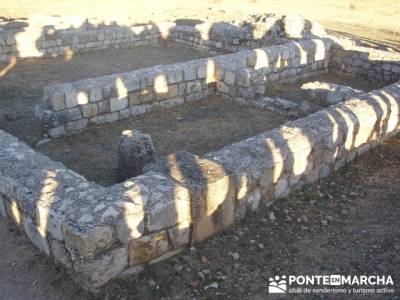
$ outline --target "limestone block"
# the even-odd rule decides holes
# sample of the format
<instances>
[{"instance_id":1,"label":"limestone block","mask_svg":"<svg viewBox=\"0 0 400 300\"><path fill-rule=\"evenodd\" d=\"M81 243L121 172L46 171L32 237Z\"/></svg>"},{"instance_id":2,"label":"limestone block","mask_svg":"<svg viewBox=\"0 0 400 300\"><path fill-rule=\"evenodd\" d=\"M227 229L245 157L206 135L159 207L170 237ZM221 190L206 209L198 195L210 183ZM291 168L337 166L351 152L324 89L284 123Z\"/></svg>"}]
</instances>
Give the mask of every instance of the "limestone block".
<instances>
[{"instance_id":1,"label":"limestone block","mask_svg":"<svg viewBox=\"0 0 400 300\"><path fill-rule=\"evenodd\" d=\"M33 224L32 220L28 217L25 217L23 221L24 228L25 232L31 241L43 252L48 255L50 255L50 250L48 242L46 238L46 232L38 229L37 225Z\"/></svg>"},{"instance_id":2,"label":"limestone block","mask_svg":"<svg viewBox=\"0 0 400 300\"><path fill-rule=\"evenodd\" d=\"M193 81L187 82L186 86L186 90L188 94L191 94L196 92L200 92L202 91L201 82L197 80L195 81Z\"/></svg>"},{"instance_id":3,"label":"limestone block","mask_svg":"<svg viewBox=\"0 0 400 300\"><path fill-rule=\"evenodd\" d=\"M84 105L89 103L89 96L87 92L85 91L79 91L77 94L77 104L80 105Z\"/></svg>"},{"instance_id":4,"label":"limestone block","mask_svg":"<svg viewBox=\"0 0 400 300\"><path fill-rule=\"evenodd\" d=\"M127 247L122 247L113 249L94 259L86 260L78 260L74 262L74 267L77 277L73 278L88 289L94 291L103 285L111 279L116 276L124 270L128 265L128 252Z\"/></svg>"},{"instance_id":5,"label":"limestone block","mask_svg":"<svg viewBox=\"0 0 400 300\"><path fill-rule=\"evenodd\" d=\"M246 194L246 196L239 199L238 200L235 211L235 220L239 221L239 220L243 219L247 211L250 210L255 213L258 209L261 201L262 196L260 187Z\"/></svg>"},{"instance_id":6,"label":"limestone block","mask_svg":"<svg viewBox=\"0 0 400 300\"><path fill-rule=\"evenodd\" d=\"M220 81L218 81L216 85L218 91L224 94L228 94L229 90L229 87L224 83Z\"/></svg>"},{"instance_id":7,"label":"limestone block","mask_svg":"<svg viewBox=\"0 0 400 300\"><path fill-rule=\"evenodd\" d=\"M65 100L65 96L64 93L56 92L52 95L51 100L51 105L52 109L57 111L58 110L62 110L66 108Z\"/></svg>"},{"instance_id":8,"label":"limestone block","mask_svg":"<svg viewBox=\"0 0 400 300\"><path fill-rule=\"evenodd\" d=\"M235 73L231 71L226 70L225 73L224 82L229 85L234 85L235 81Z\"/></svg>"},{"instance_id":9,"label":"limestone block","mask_svg":"<svg viewBox=\"0 0 400 300\"><path fill-rule=\"evenodd\" d=\"M76 90L71 87L69 87L69 88L65 90L65 98L66 106L67 108L71 108L77 106L77 98L78 94Z\"/></svg>"},{"instance_id":10,"label":"limestone block","mask_svg":"<svg viewBox=\"0 0 400 300\"><path fill-rule=\"evenodd\" d=\"M206 78L207 74L207 65L201 65L197 67L197 75L199 79L201 79Z\"/></svg>"},{"instance_id":11,"label":"limestone block","mask_svg":"<svg viewBox=\"0 0 400 300\"><path fill-rule=\"evenodd\" d=\"M171 67L171 68L167 70L167 74L166 75L168 84L173 84L181 82L183 77L181 68L176 67Z\"/></svg>"},{"instance_id":12,"label":"limestone block","mask_svg":"<svg viewBox=\"0 0 400 300\"><path fill-rule=\"evenodd\" d=\"M243 87L249 87L251 84L251 73L250 71L245 69L242 69L237 72L236 73L236 84Z\"/></svg>"},{"instance_id":13,"label":"limestone block","mask_svg":"<svg viewBox=\"0 0 400 300\"><path fill-rule=\"evenodd\" d=\"M167 177L159 173L147 172L145 174L137 177L135 179L142 187L141 199L145 201L146 221L146 229L151 232L156 231L179 224L185 224L186 222L190 222L190 197L188 189L170 177ZM143 197L149 189L151 189L151 193L146 197Z\"/></svg>"},{"instance_id":14,"label":"limestone block","mask_svg":"<svg viewBox=\"0 0 400 300\"><path fill-rule=\"evenodd\" d=\"M154 160L155 151L152 140L150 135L142 133L138 130L125 130L119 139L118 144L118 172L120 180L122 181L128 178L136 176L142 174L144 166L150 162Z\"/></svg>"},{"instance_id":15,"label":"limestone block","mask_svg":"<svg viewBox=\"0 0 400 300\"><path fill-rule=\"evenodd\" d=\"M136 91L140 89L140 79L138 78L134 77L132 78L128 78L124 79L124 85L127 90L127 91L131 92L132 91Z\"/></svg>"},{"instance_id":16,"label":"limestone block","mask_svg":"<svg viewBox=\"0 0 400 300\"><path fill-rule=\"evenodd\" d=\"M130 265L135 266L149 261L167 252L169 248L168 236L165 230L159 232L153 233L131 241L129 248L130 258Z\"/></svg>"},{"instance_id":17,"label":"limestone block","mask_svg":"<svg viewBox=\"0 0 400 300\"><path fill-rule=\"evenodd\" d=\"M115 97L117 98L111 98L110 101L110 112L114 112L122 110L128 107L128 99L127 97L119 98Z\"/></svg>"},{"instance_id":18,"label":"limestone block","mask_svg":"<svg viewBox=\"0 0 400 300\"><path fill-rule=\"evenodd\" d=\"M174 249L178 249L189 244L190 240L190 222L186 222L186 223L176 225L176 226L172 227L167 230L169 238L171 242L171 244Z\"/></svg>"},{"instance_id":19,"label":"limestone block","mask_svg":"<svg viewBox=\"0 0 400 300\"><path fill-rule=\"evenodd\" d=\"M82 106L82 113L84 118L88 118L95 117L97 114L97 104L87 104Z\"/></svg>"},{"instance_id":20,"label":"limestone block","mask_svg":"<svg viewBox=\"0 0 400 300\"><path fill-rule=\"evenodd\" d=\"M188 67L184 68L183 74L184 76L184 80L187 81L191 81L196 79L196 70L195 65L189 65Z\"/></svg>"},{"instance_id":21,"label":"limestone block","mask_svg":"<svg viewBox=\"0 0 400 300\"><path fill-rule=\"evenodd\" d=\"M97 226L82 228L72 223L65 223L62 227L66 247L75 250L79 256L86 258L92 258L97 255L103 252L112 246L116 241L113 230L110 226Z\"/></svg>"},{"instance_id":22,"label":"limestone block","mask_svg":"<svg viewBox=\"0 0 400 300\"><path fill-rule=\"evenodd\" d=\"M59 262L68 268L72 268L72 263L70 255L68 251L63 245L60 241L53 239L51 242L50 249L51 247L51 252L57 262Z\"/></svg>"},{"instance_id":23,"label":"limestone block","mask_svg":"<svg viewBox=\"0 0 400 300\"><path fill-rule=\"evenodd\" d=\"M189 189L190 193L191 217L194 225L192 237L194 242L198 242L205 239L214 234L227 228L232 224L234 215L234 210L235 190L232 176L226 172L222 166L210 160L204 159L190 153L183 151L179 151L175 153L159 159L154 163L147 166L145 169L153 171L170 176Z\"/></svg>"},{"instance_id":24,"label":"limestone block","mask_svg":"<svg viewBox=\"0 0 400 300\"><path fill-rule=\"evenodd\" d=\"M68 122L73 121L80 120L82 118L81 113L81 111L77 108L67 109Z\"/></svg>"},{"instance_id":25,"label":"limestone block","mask_svg":"<svg viewBox=\"0 0 400 300\"><path fill-rule=\"evenodd\" d=\"M103 93L102 88L97 87L99 88L94 88L90 89L90 102L97 102L103 100Z\"/></svg>"},{"instance_id":26,"label":"limestone block","mask_svg":"<svg viewBox=\"0 0 400 300\"><path fill-rule=\"evenodd\" d=\"M168 94L169 98L173 98L178 96L179 95L179 91L178 84L173 84L175 85L170 85L168 88Z\"/></svg>"},{"instance_id":27,"label":"limestone block","mask_svg":"<svg viewBox=\"0 0 400 300\"><path fill-rule=\"evenodd\" d=\"M104 114L108 112L109 112L109 101L101 101L96 103L97 105L97 110L98 114Z\"/></svg>"}]
</instances>

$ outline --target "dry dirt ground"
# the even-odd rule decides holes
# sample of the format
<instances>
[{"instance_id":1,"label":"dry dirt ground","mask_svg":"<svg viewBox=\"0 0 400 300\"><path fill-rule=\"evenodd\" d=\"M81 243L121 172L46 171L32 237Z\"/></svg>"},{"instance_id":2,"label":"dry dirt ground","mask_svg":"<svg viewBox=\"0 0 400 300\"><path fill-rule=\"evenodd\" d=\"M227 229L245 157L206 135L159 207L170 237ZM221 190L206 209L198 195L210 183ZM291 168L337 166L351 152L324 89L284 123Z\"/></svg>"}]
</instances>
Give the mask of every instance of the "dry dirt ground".
<instances>
[{"instance_id":1,"label":"dry dirt ground","mask_svg":"<svg viewBox=\"0 0 400 300\"><path fill-rule=\"evenodd\" d=\"M160 109L151 113L110 124L93 127L77 135L55 139L35 148L56 161L61 162L69 168L82 175L89 180L107 186L116 183L118 179L117 163L118 159L118 146L117 141L122 131L127 129L136 128L151 135L155 146L157 157L169 154L179 150L185 150L200 155L252 136L260 132L277 127L287 121L296 117L255 108L245 105L236 104L218 97L212 97L208 99L193 103L188 103L172 109ZM306 95L300 90L301 83L292 85L287 84L277 87L276 96L297 101L307 101L310 105L310 111L316 111L323 108L317 101L308 100ZM366 91L366 92L378 87L361 80L346 80L332 74L328 74L315 79L325 82L344 84ZM22 139L26 139L25 132L17 132ZM24 126L31 126L26 122Z\"/></svg>"},{"instance_id":2,"label":"dry dirt ground","mask_svg":"<svg viewBox=\"0 0 400 300\"><path fill-rule=\"evenodd\" d=\"M117 167L118 157L118 139L123 130L136 128L151 135L156 151L156 156L168 155L178 150L184 150L200 155L252 136L260 132L277 127L287 121L290 117L267 111L236 104L223 98L214 96L206 100L185 104L175 108L161 109L144 115L110 124L94 127L77 135L53 140L36 148L41 152L53 159L60 162L90 180L106 186L115 183L118 177Z\"/></svg>"},{"instance_id":3,"label":"dry dirt ground","mask_svg":"<svg viewBox=\"0 0 400 300\"><path fill-rule=\"evenodd\" d=\"M269 277L275 275L298 275L327 274L358 275L383 274L392 276L395 284L393 294L375 295L366 299L400 299L400 293L400 218L400 136L358 159L332 176L303 189L278 202L272 207L246 217L244 221L228 231L184 252L171 260L149 267L137 277L113 280L97 294L89 294L76 285L59 266L39 253L29 240L4 221L0 219L0 235L2 240L0 250L0 299L61 299L245 299L277 299L268 294L266 286ZM314 297L298 295L281 299L362 299L365 295L320 295ZM275 218L270 217L272 211Z\"/></svg>"}]
</instances>

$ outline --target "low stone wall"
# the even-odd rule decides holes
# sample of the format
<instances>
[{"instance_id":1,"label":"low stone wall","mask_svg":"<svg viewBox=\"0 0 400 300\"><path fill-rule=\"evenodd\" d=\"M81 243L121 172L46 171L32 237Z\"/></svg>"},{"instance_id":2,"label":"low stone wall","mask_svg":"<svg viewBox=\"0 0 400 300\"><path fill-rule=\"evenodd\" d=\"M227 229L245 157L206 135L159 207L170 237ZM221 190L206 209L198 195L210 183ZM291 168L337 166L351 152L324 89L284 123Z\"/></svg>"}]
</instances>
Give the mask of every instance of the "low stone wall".
<instances>
[{"instance_id":1,"label":"low stone wall","mask_svg":"<svg viewBox=\"0 0 400 300\"><path fill-rule=\"evenodd\" d=\"M169 44L188 45L189 47L216 53L221 51L230 52L273 44L283 43L289 39L306 39L314 37L322 37L326 35L322 26L315 22L304 19L298 16L284 16L268 15L261 18L250 17L235 24L231 22L208 22L193 26L184 26L178 25L174 22L163 22L138 26L123 22L119 23L115 22L107 24L98 20L89 20L80 18L71 20L66 17L42 17L22 22L0 26L0 62L6 62L13 58L17 58L68 55L81 52L110 48L133 47L144 45L159 46Z\"/></svg>"},{"instance_id":2,"label":"low stone wall","mask_svg":"<svg viewBox=\"0 0 400 300\"><path fill-rule=\"evenodd\" d=\"M164 23L157 25L127 26L120 26L115 23L110 25L100 24L92 24L86 21L76 28L72 26L59 29L53 25L43 25L29 24L29 26L22 28L0 31L0 62L5 62L9 60L13 57L17 58L67 55L81 52L111 48L134 47L144 45L150 45L157 46L162 33L163 27L167 28L173 24Z\"/></svg>"},{"instance_id":3,"label":"low stone wall","mask_svg":"<svg viewBox=\"0 0 400 300\"><path fill-rule=\"evenodd\" d=\"M269 205L277 199L287 196L290 191L326 176L399 131L400 125L400 82L333 106L313 114L200 157L184 152L179 152L160 159L146 167L145 174L107 188L101 187L34 151L16 138L0 130L0 214L10 219L45 253L52 256L72 273L73 279L88 289L95 290L115 276L139 272L145 263L154 263L176 254L186 246L200 241L230 226L237 219L241 219L247 211L256 211L261 204Z\"/></svg>"},{"instance_id":4,"label":"low stone wall","mask_svg":"<svg viewBox=\"0 0 400 300\"><path fill-rule=\"evenodd\" d=\"M153 67L120 74L116 74L64 84L44 87L44 99L41 105L36 108L36 115L42 120L45 132L49 136L54 137L77 132L89 126L113 122L146 113L158 107L170 107L181 104L187 101L193 101L206 98L214 93L214 62L210 59L201 59L187 62Z\"/></svg>"},{"instance_id":5,"label":"low stone wall","mask_svg":"<svg viewBox=\"0 0 400 300\"><path fill-rule=\"evenodd\" d=\"M400 128L400 81L382 89L371 92L332 106L303 118L289 122L280 127L223 148L217 151L207 154L205 158L218 162L228 172L234 175L236 186L236 205L235 214L238 219L242 218L247 210L255 211L262 204L269 205L277 199L287 196L292 190L301 188L305 184L311 183L328 176L354 159L377 145L382 141L397 133Z\"/></svg>"},{"instance_id":6,"label":"low stone wall","mask_svg":"<svg viewBox=\"0 0 400 300\"><path fill-rule=\"evenodd\" d=\"M181 45L200 50L206 50L213 53L224 52L237 52L243 50L263 47L287 43L290 40L300 40L327 37L324 29L318 22L307 20L299 16L292 16L269 14L256 14L250 15L245 19L232 22L207 22L192 26L178 26L172 27L169 33L168 40L169 44L174 44Z\"/></svg>"},{"instance_id":7,"label":"low stone wall","mask_svg":"<svg viewBox=\"0 0 400 300\"><path fill-rule=\"evenodd\" d=\"M372 48L362 47L353 45L349 40L344 40L336 39L332 51L330 62L330 69L342 76L346 76L352 78L359 78L376 82L393 82L400 79L400 53L377 50Z\"/></svg>"},{"instance_id":8,"label":"low stone wall","mask_svg":"<svg viewBox=\"0 0 400 300\"><path fill-rule=\"evenodd\" d=\"M330 39L312 39L299 42L290 42L284 45L274 46L242 52L246 59L245 66L239 65L234 61L218 64L217 73L216 77L217 81L216 86L218 93L241 103L252 101L265 94L271 83L278 82L294 82L299 80L317 76L317 75L328 72L330 53L332 43Z\"/></svg>"},{"instance_id":9,"label":"low stone wall","mask_svg":"<svg viewBox=\"0 0 400 300\"><path fill-rule=\"evenodd\" d=\"M215 93L215 84L220 94L225 94L231 97L242 97L248 99L265 93L268 82L282 80L295 80L315 75L327 71L331 43L329 39L313 39L298 42L294 42L279 46L272 46L261 49L242 51L235 53L181 63L165 65L118 74L45 87L43 101L36 111L36 115L42 120L45 133L51 137L56 137L77 132L89 126L112 122L148 112L157 107L169 107L182 104L187 101L193 101L203 99Z\"/></svg>"}]
</instances>

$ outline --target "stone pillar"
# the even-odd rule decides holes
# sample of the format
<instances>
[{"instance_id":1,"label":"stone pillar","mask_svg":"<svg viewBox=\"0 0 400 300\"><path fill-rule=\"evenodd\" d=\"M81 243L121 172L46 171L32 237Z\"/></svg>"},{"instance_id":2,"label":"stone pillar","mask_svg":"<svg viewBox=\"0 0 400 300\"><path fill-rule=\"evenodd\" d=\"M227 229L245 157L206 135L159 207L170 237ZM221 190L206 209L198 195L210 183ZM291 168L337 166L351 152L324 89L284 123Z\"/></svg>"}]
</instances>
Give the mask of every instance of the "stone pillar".
<instances>
[{"instance_id":1,"label":"stone pillar","mask_svg":"<svg viewBox=\"0 0 400 300\"><path fill-rule=\"evenodd\" d=\"M123 131L121 136L118 141L118 177L119 181L123 181L129 178L134 177L140 175L143 171L143 167L148 163L153 161L154 159L155 152L151 137L149 134L142 133L138 130L134 129L135 130L127 130Z\"/></svg>"}]
</instances>

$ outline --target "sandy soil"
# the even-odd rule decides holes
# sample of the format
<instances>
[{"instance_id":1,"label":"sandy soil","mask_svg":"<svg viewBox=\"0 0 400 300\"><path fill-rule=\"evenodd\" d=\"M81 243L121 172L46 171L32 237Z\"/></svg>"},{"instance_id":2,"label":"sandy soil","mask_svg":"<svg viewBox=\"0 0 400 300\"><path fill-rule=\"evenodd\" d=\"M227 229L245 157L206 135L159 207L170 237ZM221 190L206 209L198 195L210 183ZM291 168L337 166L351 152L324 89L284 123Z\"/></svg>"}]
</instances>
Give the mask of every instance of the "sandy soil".
<instances>
[{"instance_id":1,"label":"sandy soil","mask_svg":"<svg viewBox=\"0 0 400 300\"><path fill-rule=\"evenodd\" d=\"M35 145L42 137L40 121L34 117L34 108L41 100L43 87L50 84L64 82L68 82L88 78L149 67L159 64L166 64L210 56L210 54L196 51L191 49L176 48L137 47L133 49L122 49L94 51L73 56L71 60L59 58L25 59L20 61L0 79L0 128L20 138L30 145Z\"/></svg>"},{"instance_id":2,"label":"sandy soil","mask_svg":"<svg viewBox=\"0 0 400 300\"><path fill-rule=\"evenodd\" d=\"M85 292L74 283L61 268L39 253L27 238L16 231L13 226L0 219L0 235L2 239L0 250L0 299L30 299L222 299L276 299L268 294L266 286L269 277L275 275L297 275L328 274L359 275L382 274L391 275L395 283L395 293L379 297L375 295L370 299L397 299L400 295L400 238L398 232L400 224L400 204L399 200L400 186L400 136L360 158L332 176L300 191L278 202L271 209L263 209L259 213L247 216L244 222L221 235L212 238L197 247L187 250L175 258L160 264L151 266L138 276L112 281L96 295ZM308 297L297 295L295 299L343 299L340 295L333 297L324 296ZM360 295L349 295L345 299L360 299ZM273 212L275 220L268 216ZM207 287L211 285L218 288Z\"/></svg>"},{"instance_id":3,"label":"sandy soil","mask_svg":"<svg viewBox=\"0 0 400 300\"><path fill-rule=\"evenodd\" d=\"M93 127L78 135L55 139L36 148L55 161L60 161L68 167L90 180L106 186L117 182L117 174L118 147L117 140L123 130L136 128L151 135L156 149L156 156L168 155L178 150L185 150L200 155L209 152L251 136L263 131L277 127L287 121L290 117L275 113L233 103L220 97L212 97L208 99L192 103L187 103L172 109L161 109L138 117L101 126Z\"/></svg>"}]
</instances>

